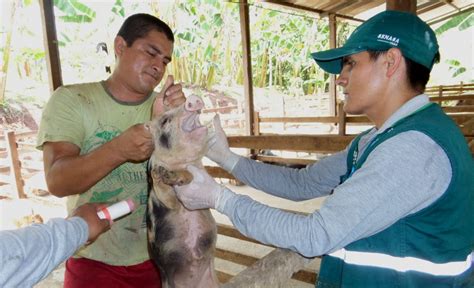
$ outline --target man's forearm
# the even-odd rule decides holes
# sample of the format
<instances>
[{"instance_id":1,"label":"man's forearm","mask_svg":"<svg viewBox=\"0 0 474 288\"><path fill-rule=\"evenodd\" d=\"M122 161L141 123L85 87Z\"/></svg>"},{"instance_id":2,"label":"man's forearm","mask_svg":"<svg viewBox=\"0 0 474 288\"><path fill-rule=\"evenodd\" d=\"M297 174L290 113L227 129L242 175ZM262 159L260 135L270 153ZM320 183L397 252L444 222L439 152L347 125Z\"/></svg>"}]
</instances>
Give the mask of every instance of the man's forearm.
<instances>
[{"instance_id":1,"label":"man's forearm","mask_svg":"<svg viewBox=\"0 0 474 288\"><path fill-rule=\"evenodd\" d=\"M114 152L114 140L108 142L87 154L74 156L65 156L55 160L53 164L46 172L46 179L50 193L58 197L63 197L83 193L89 189L113 170L120 165L126 162L126 159L121 158L119 154Z\"/></svg>"},{"instance_id":2,"label":"man's forearm","mask_svg":"<svg viewBox=\"0 0 474 288\"><path fill-rule=\"evenodd\" d=\"M52 219L46 224L38 224L17 230L5 231L0 231L0 287L31 287L46 276L62 262L69 257L82 245L87 241L88 235L88 227L86 222L79 217L73 217L67 220L63 219Z\"/></svg>"}]
</instances>

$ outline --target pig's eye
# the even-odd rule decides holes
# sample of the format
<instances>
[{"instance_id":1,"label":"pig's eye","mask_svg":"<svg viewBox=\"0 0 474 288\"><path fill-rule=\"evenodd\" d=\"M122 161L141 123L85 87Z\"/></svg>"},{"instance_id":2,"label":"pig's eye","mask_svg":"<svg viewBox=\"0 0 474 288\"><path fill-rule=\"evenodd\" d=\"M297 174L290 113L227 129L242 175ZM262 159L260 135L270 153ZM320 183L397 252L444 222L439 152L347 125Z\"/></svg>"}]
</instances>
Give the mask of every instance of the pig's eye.
<instances>
[{"instance_id":1,"label":"pig's eye","mask_svg":"<svg viewBox=\"0 0 474 288\"><path fill-rule=\"evenodd\" d=\"M168 117L165 117L161 120L160 125L161 127L165 127L163 126L165 125L171 121L172 120Z\"/></svg>"},{"instance_id":2,"label":"pig's eye","mask_svg":"<svg viewBox=\"0 0 474 288\"><path fill-rule=\"evenodd\" d=\"M160 135L159 139L160 145L168 149L170 149L170 135L168 133L164 133Z\"/></svg>"}]
</instances>

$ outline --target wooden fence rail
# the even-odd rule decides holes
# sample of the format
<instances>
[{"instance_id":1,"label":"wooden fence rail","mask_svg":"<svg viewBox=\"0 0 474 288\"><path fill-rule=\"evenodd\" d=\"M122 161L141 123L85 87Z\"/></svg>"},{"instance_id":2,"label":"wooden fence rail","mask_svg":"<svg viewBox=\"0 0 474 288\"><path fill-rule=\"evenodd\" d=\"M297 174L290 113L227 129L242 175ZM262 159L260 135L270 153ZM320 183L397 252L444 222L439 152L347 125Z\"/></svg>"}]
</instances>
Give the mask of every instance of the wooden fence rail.
<instances>
[{"instance_id":1,"label":"wooden fence rail","mask_svg":"<svg viewBox=\"0 0 474 288\"><path fill-rule=\"evenodd\" d=\"M256 122L254 126L254 135L262 135L260 129L261 123L332 123L337 125L339 129L338 135L346 135L346 126L352 124L363 124L370 125L371 121L366 116L348 115L342 110L343 104L339 102L338 109L338 116L303 117L260 117L259 113L255 112L254 118ZM474 118L474 94L466 94L464 95L457 95L438 97L430 97L430 101L435 102L456 101L461 100L468 101L472 101L472 105L450 106L442 106L445 112L460 126ZM473 128L469 130L463 130L463 133L468 136L474 136Z\"/></svg>"},{"instance_id":2,"label":"wooden fence rail","mask_svg":"<svg viewBox=\"0 0 474 288\"><path fill-rule=\"evenodd\" d=\"M215 255L218 258L223 259L227 261L244 266L249 267L253 265L262 258L231 251L225 249L217 248ZM243 235L232 226L227 225L218 223L217 228L218 235L220 235L237 239L241 241L253 243L261 245L263 244L253 239L247 237ZM317 275L317 271L310 271L307 269L303 268L301 269L297 269L291 277L292 279L300 281L305 283L312 284L316 283ZM216 273L220 282L222 283L226 283L230 280L236 276L219 270L219 267L216 267ZM268 245L264 245L265 246L277 249L278 248ZM272 268L277 269L277 266Z\"/></svg>"},{"instance_id":3,"label":"wooden fence rail","mask_svg":"<svg viewBox=\"0 0 474 288\"><path fill-rule=\"evenodd\" d=\"M11 185L14 197L21 199L27 197L24 187L25 187L25 178L23 175L28 171L43 171L43 166L42 161L36 161L32 159L21 158L28 151L35 151L33 139L35 139L37 131L29 131L17 132L8 130L4 130L0 132L0 183Z\"/></svg>"}]
</instances>

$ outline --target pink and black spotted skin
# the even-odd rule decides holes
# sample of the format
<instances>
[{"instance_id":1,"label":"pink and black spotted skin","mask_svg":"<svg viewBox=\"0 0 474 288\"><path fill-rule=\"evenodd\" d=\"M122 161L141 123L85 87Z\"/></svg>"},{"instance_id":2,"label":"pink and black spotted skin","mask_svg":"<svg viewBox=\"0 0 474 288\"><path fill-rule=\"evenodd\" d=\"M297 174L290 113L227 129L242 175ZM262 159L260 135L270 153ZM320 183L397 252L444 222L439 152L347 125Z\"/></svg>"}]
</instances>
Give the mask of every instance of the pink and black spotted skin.
<instances>
[{"instance_id":1,"label":"pink and black spotted skin","mask_svg":"<svg viewBox=\"0 0 474 288\"><path fill-rule=\"evenodd\" d=\"M147 211L148 240L150 255L152 259L160 269L163 287L170 288L187 287L218 287L218 282L214 269L214 253L217 234L215 221L208 209L191 211L187 210L176 197L173 186L187 184L192 180L192 175L186 170L186 166L191 164L202 168L202 158L207 148L207 128L201 125L199 121L199 115L203 105L201 98L192 95L187 98L186 102L177 108L169 109L154 118L149 124L150 130L153 135L155 144L155 150L149 162L149 197Z\"/></svg>"}]
</instances>

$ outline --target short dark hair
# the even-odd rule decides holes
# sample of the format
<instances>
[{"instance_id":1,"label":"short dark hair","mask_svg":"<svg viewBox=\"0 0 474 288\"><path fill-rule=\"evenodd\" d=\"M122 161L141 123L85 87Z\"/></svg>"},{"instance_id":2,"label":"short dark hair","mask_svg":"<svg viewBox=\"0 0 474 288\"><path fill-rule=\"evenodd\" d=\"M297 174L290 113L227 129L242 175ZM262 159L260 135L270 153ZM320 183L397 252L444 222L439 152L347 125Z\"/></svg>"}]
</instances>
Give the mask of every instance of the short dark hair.
<instances>
[{"instance_id":1,"label":"short dark hair","mask_svg":"<svg viewBox=\"0 0 474 288\"><path fill-rule=\"evenodd\" d=\"M404 57L406 62L407 78L412 88L420 93L424 92L430 76L430 69L408 58ZM378 51L376 50L368 50L369 55L372 60L376 60L379 56L387 52L387 50ZM440 55L438 51L433 59L433 63L438 63L440 59Z\"/></svg>"},{"instance_id":2,"label":"short dark hair","mask_svg":"<svg viewBox=\"0 0 474 288\"><path fill-rule=\"evenodd\" d=\"M125 20L118 32L116 36L121 36L126 42L128 47L132 46L136 39L145 37L150 31L155 30L164 33L169 40L174 43L174 35L170 27L164 22L158 18L149 14L142 13L138 13L130 16Z\"/></svg>"}]
</instances>

